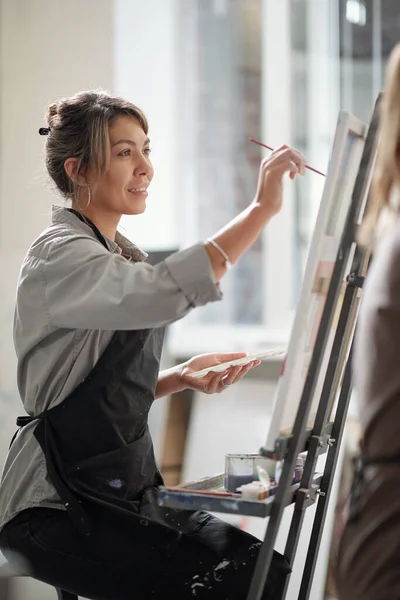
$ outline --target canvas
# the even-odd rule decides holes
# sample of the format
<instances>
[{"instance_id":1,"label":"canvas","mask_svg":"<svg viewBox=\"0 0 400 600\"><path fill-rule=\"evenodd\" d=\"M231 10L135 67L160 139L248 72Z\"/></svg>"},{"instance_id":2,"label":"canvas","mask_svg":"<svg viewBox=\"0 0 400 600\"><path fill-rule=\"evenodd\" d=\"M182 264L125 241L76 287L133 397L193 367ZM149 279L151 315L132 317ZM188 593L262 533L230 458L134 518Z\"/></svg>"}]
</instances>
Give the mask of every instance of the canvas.
<instances>
[{"instance_id":1,"label":"canvas","mask_svg":"<svg viewBox=\"0 0 400 600\"><path fill-rule=\"evenodd\" d=\"M273 451L277 437L290 433L293 427L310 363L341 238L351 202L352 194L358 171L367 133L367 126L353 116L340 111L338 119L331 157L315 228L308 255L299 301L287 351L275 396L271 422L265 448ZM339 301L322 361L310 413L310 427L312 424L324 380L341 305ZM340 297L343 298L345 287L344 280ZM347 264L351 265L351 257Z\"/></svg>"}]
</instances>

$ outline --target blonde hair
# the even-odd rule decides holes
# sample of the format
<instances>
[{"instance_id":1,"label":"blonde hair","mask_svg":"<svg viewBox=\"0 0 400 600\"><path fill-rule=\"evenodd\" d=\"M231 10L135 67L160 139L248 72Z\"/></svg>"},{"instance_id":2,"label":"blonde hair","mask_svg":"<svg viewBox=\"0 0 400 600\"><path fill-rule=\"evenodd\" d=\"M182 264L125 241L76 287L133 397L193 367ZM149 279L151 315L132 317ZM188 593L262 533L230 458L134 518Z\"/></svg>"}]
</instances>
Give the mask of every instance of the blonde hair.
<instances>
[{"instance_id":1,"label":"blonde hair","mask_svg":"<svg viewBox=\"0 0 400 600\"><path fill-rule=\"evenodd\" d=\"M50 129L46 144L46 165L48 172L61 194L68 199L75 198L80 189L76 182L70 179L65 170L64 165L67 158L73 157L78 159L78 173L88 166L93 166L98 177L106 170L109 159L109 127L116 117L123 115L127 115L137 120L147 135L148 131L147 119L141 110L133 104L121 98L110 96L107 92L101 91L83 91L71 97L63 99L49 106L46 115L46 120Z\"/></svg>"},{"instance_id":2,"label":"blonde hair","mask_svg":"<svg viewBox=\"0 0 400 600\"><path fill-rule=\"evenodd\" d=\"M380 140L376 164L373 177L368 212L360 231L360 241L366 245L371 245L382 234L386 227L400 212L400 205L394 195L400 185L400 44L397 44L391 52L387 66L384 92L381 105L379 134Z\"/></svg>"}]
</instances>

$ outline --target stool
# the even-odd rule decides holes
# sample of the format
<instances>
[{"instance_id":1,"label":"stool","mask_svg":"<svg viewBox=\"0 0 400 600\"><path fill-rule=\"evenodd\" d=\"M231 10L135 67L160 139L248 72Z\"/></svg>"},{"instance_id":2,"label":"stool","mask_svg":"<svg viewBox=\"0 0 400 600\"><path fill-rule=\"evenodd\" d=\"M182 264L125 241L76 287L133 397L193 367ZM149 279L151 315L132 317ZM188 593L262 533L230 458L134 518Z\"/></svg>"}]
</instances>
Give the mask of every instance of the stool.
<instances>
[{"instance_id":1,"label":"stool","mask_svg":"<svg viewBox=\"0 0 400 600\"><path fill-rule=\"evenodd\" d=\"M0 600L10 600L11 596L10 591L10 579L13 577L28 577L25 568L24 570L23 564L14 566L10 564L0 551ZM75 594L56 588L55 588L58 600L78 600L78 596Z\"/></svg>"}]
</instances>

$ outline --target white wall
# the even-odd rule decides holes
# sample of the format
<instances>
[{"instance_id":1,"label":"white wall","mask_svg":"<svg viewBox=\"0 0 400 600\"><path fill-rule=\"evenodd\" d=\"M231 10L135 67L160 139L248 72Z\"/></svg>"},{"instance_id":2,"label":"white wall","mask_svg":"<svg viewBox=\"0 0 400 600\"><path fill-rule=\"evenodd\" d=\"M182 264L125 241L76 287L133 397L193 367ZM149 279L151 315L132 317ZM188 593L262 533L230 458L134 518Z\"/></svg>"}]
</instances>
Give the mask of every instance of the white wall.
<instances>
[{"instance_id":1,"label":"white wall","mask_svg":"<svg viewBox=\"0 0 400 600\"><path fill-rule=\"evenodd\" d=\"M12 319L16 282L20 264L28 247L38 233L48 224L51 204L60 200L48 186L43 165L43 138L37 134L38 128L43 125L43 115L47 105L61 96L72 94L79 90L98 87L113 88L113 4L111 0L70 0L66 3L61 0L1 0L0 31L1 88L0 93L0 263L1 285L0 314L0 462L2 463L12 433L15 429L15 418L21 411L15 378L16 367L12 342ZM28 580L16 581L17 598L28 597L32 600L44 600L56 597L54 590Z\"/></svg>"},{"instance_id":2,"label":"white wall","mask_svg":"<svg viewBox=\"0 0 400 600\"><path fill-rule=\"evenodd\" d=\"M1 144L0 181L0 267L2 287L0 310L0 435L11 412L19 411L15 383L15 362L11 333L13 306L19 266L30 243L49 222L51 204L60 200L47 181L43 161L44 138L36 133L43 122L44 111L47 105L58 98L83 89L98 87L111 88L113 81L113 49L112 0L71 0L66 4L60 0L1 0L1 86L0 109ZM4 453L8 441L0 436L0 455ZM14 425L10 423L8 429L13 429Z\"/></svg>"}]
</instances>

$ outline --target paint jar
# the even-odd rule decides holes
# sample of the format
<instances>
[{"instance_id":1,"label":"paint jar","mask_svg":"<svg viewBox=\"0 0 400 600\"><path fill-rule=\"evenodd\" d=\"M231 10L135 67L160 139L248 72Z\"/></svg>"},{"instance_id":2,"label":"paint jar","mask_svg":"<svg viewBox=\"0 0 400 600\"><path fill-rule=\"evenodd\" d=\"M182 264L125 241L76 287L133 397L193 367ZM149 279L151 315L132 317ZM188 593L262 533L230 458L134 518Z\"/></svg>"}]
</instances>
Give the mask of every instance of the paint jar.
<instances>
[{"instance_id":1,"label":"paint jar","mask_svg":"<svg viewBox=\"0 0 400 600\"><path fill-rule=\"evenodd\" d=\"M295 483L299 483L301 481L303 473L304 465L304 461L303 457L299 456L298 455L296 462L294 473L294 481Z\"/></svg>"},{"instance_id":2,"label":"paint jar","mask_svg":"<svg viewBox=\"0 0 400 600\"><path fill-rule=\"evenodd\" d=\"M224 486L227 491L232 493L236 492L238 487L250 483L254 480L254 460L256 455L250 454L227 454L225 458L225 467Z\"/></svg>"},{"instance_id":3,"label":"paint jar","mask_svg":"<svg viewBox=\"0 0 400 600\"><path fill-rule=\"evenodd\" d=\"M255 455L254 462L254 472L255 480L259 479L257 470L257 466L258 466L265 470L270 478L274 478L276 461L272 459L265 457L261 455Z\"/></svg>"},{"instance_id":4,"label":"paint jar","mask_svg":"<svg viewBox=\"0 0 400 600\"><path fill-rule=\"evenodd\" d=\"M259 480L257 465L265 470L270 477L273 477L275 468L275 462L258 454L227 454L225 457L225 469L224 484L225 490L232 493L236 492L237 488L248 483Z\"/></svg>"}]
</instances>

